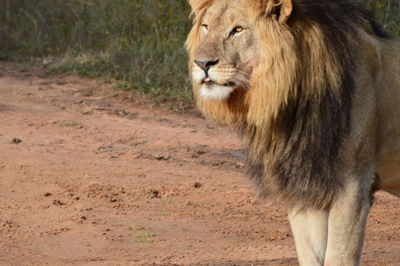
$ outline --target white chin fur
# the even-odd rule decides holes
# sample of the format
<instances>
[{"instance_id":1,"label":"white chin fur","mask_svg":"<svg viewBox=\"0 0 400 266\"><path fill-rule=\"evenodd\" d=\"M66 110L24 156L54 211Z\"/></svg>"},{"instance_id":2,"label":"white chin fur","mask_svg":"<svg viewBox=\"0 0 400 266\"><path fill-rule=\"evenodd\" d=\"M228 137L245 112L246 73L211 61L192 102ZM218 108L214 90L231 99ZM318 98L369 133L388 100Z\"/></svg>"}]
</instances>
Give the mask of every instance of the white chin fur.
<instances>
[{"instance_id":1,"label":"white chin fur","mask_svg":"<svg viewBox=\"0 0 400 266\"><path fill-rule=\"evenodd\" d=\"M200 89L200 96L208 100L224 100L228 99L230 95L233 91L234 90L232 87L216 85L212 85L211 87L203 86Z\"/></svg>"}]
</instances>

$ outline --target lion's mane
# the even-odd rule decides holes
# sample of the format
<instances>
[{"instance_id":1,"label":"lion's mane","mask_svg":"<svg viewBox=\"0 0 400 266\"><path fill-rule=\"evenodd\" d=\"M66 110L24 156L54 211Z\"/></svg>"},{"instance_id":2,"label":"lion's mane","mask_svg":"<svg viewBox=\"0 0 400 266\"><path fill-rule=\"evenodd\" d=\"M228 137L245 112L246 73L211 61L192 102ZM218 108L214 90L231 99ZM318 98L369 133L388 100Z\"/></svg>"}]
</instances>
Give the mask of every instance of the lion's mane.
<instances>
[{"instance_id":1,"label":"lion's mane","mask_svg":"<svg viewBox=\"0 0 400 266\"><path fill-rule=\"evenodd\" d=\"M260 64L253 70L250 80L252 86L246 91L236 90L227 101L212 101L203 99L197 95L197 85L194 83L194 92L198 106L205 115L223 124L235 124L242 134L246 143L250 175L255 179L264 195L276 194L291 202L301 201L312 206L323 208L329 205L343 184L344 176L338 175L341 164L339 153L350 128L350 120L352 109L352 96L355 90L354 69L356 50L360 41L360 31L365 31L381 38L388 37L361 7L349 0L293 0L293 13L285 25L281 23L271 15L276 11L272 1L249 0L253 16L257 18L257 32L259 39ZM198 43L199 20L213 0L192 0L196 15L195 24L187 40L187 46L191 62Z\"/></svg>"}]
</instances>

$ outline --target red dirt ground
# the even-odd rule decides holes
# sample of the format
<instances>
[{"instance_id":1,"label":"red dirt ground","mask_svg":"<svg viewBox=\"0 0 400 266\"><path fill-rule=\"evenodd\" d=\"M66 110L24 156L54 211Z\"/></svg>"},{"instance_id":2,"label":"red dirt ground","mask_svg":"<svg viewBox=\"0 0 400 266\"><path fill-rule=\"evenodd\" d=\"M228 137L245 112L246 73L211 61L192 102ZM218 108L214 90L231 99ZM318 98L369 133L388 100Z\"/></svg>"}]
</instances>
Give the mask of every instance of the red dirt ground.
<instances>
[{"instance_id":1,"label":"red dirt ground","mask_svg":"<svg viewBox=\"0 0 400 266\"><path fill-rule=\"evenodd\" d=\"M246 265L297 265L295 250L284 206L280 202L259 199L251 182L247 179L241 154L242 148L238 137L228 129L218 127L203 119L193 110L178 114L160 108L146 107L134 93L115 91L110 84L69 75L45 76L43 70L28 70L16 65L2 62L0 69L0 265ZM362 265L400 265L400 200L380 191L369 220Z\"/></svg>"}]
</instances>

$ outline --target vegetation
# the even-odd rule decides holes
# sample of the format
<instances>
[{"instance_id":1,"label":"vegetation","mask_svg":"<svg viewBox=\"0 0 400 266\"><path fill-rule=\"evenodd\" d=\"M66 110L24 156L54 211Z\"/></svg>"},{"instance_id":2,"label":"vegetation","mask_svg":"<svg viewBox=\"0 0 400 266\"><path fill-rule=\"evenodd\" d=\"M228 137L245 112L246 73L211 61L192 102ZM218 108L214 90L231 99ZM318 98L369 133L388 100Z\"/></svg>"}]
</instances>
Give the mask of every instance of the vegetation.
<instances>
[{"instance_id":1,"label":"vegetation","mask_svg":"<svg viewBox=\"0 0 400 266\"><path fill-rule=\"evenodd\" d=\"M191 100L191 95L187 78L186 62L187 58L183 46L186 34L190 26L188 18L190 10L186 0L11 0L1 0L0 5L0 59L25 60L31 58L39 58L54 71L62 72L68 71L92 77L113 77L122 81L118 87L125 90L135 89L160 101L175 99ZM398 0L359 0L365 5L376 12L378 20L392 34L400 34L400 5Z\"/></svg>"},{"instance_id":2,"label":"vegetation","mask_svg":"<svg viewBox=\"0 0 400 266\"><path fill-rule=\"evenodd\" d=\"M79 125L79 123L75 121L61 121L58 123L62 126L67 127L74 127Z\"/></svg>"},{"instance_id":3,"label":"vegetation","mask_svg":"<svg viewBox=\"0 0 400 266\"><path fill-rule=\"evenodd\" d=\"M39 57L46 58L44 62L50 65L54 71L70 71L92 77L109 76L126 81L118 86L124 90L135 89L155 97L159 100L167 100L173 98L190 99L191 95L188 84L186 67L187 61L183 45L186 33L190 26L188 19L190 11L186 0L40 0L36 1L26 0L2 0L0 6L0 58L7 59L25 59L29 57Z\"/></svg>"},{"instance_id":4,"label":"vegetation","mask_svg":"<svg viewBox=\"0 0 400 266\"><path fill-rule=\"evenodd\" d=\"M146 232L148 233L139 234L141 235L136 236L136 242L143 243L149 243L153 242L154 237L156 236L155 234L151 232Z\"/></svg>"},{"instance_id":5,"label":"vegetation","mask_svg":"<svg viewBox=\"0 0 400 266\"><path fill-rule=\"evenodd\" d=\"M400 36L400 0L359 0L366 8L374 13L379 24L383 25L384 29L394 35Z\"/></svg>"}]
</instances>

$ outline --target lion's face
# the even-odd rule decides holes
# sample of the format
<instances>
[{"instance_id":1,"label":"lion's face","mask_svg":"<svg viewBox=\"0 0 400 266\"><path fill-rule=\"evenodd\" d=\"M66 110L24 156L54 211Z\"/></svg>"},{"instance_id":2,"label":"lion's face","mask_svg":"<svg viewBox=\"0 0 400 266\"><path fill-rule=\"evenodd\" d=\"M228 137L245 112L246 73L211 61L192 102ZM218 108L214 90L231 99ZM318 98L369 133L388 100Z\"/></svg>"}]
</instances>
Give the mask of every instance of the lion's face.
<instances>
[{"instance_id":1,"label":"lion's face","mask_svg":"<svg viewBox=\"0 0 400 266\"><path fill-rule=\"evenodd\" d=\"M222 0L214 0L211 4L204 12L197 22L198 31L196 33L199 40L198 45L195 47L192 65L192 78L199 88L198 94L205 99L220 100L224 100L228 98L234 90L241 89L247 90L250 85L250 78L253 68L258 64L257 40L253 31L255 22L250 14L249 1L245 0L230 1Z\"/></svg>"}]
</instances>

